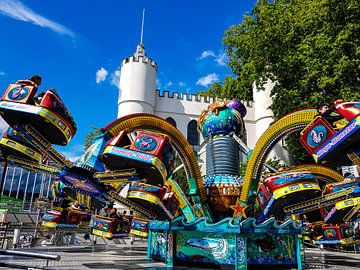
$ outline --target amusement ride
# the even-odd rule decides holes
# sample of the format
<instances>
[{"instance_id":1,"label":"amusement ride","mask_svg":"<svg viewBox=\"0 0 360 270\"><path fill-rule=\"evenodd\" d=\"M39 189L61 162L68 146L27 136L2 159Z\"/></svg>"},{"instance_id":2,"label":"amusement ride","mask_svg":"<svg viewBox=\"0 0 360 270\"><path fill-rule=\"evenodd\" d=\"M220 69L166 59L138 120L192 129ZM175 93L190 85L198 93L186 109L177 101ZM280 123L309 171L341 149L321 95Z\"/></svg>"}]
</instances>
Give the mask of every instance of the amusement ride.
<instances>
[{"instance_id":1,"label":"amusement ride","mask_svg":"<svg viewBox=\"0 0 360 270\"><path fill-rule=\"evenodd\" d=\"M302 270L303 243L332 247L359 246L359 234L355 232L355 226L360 218L360 179L346 179L333 168L351 164L360 165L360 102L335 102L335 112L344 117L344 126L337 131L314 109L303 109L287 114L275 122L265 131L250 152L242 140L245 129L243 118L247 112L245 106L238 100L217 100L202 112L198 120L198 130L203 136L206 155L206 175L201 174L197 156L181 132L165 120L155 115L142 113L123 116L101 129L94 142L77 162L72 162L52 146L57 145L66 146L78 129L73 118L54 89L48 90L39 101L36 97L37 86L30 82L20 81L10 85L0 101L0 114L10 126L0 142L1 151L7 161L17 166L57 177L52 186L53 194L53 209L47 211L42 217L42 226L51 228L62 227L77 229L82 226L91 226L92 234L110 239L130 236L148 238L148 257L164 261L168 266L190 263L203 266L218 265L231 265L238 270L258 265L296 266ZM263 171L268 155L276 143L289 134L301 131L299 140L314 160L314 164L301 165L264 175ZM133 210L135 215L116 218L99 210L106 208L110 210L114 202ZM240 153L248 154L248 161L244 177L240 175ZM84 207L70 207L76 201Z\"/></svg>"}]
</instances>

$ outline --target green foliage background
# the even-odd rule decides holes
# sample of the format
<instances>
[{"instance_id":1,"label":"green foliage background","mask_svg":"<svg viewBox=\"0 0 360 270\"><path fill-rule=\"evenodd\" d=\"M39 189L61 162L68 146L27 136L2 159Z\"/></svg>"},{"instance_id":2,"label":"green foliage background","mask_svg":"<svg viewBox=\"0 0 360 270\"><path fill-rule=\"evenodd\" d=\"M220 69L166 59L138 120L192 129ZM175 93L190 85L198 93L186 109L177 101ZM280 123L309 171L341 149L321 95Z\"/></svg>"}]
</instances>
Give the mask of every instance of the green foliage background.
<instances>
[{"instance_id":1,"label":"green foliage background","mask_svg":"<svg viewBox=\"0 0 360 270\"><path fill-rule=\"evenodd\" d=\"M96 137L102 133L102 128L92 127L92 131L90 131L85 137L84 148L85 152L95 141Z\"/></svg>"},{"instance_id":2,"label":"green foliage background","mask_svg":"<svg viewBox=\"0 0 360 270\"><path fill-rule=\"evenodd\" d=\"M360 100L360 0L277 0L271 1L259 0L253 10L251 15L245 15L239 25L234 25L225 31L223 42L233 76L227 76L222 83L216 82L209 88L208 95L240 99L245 101L252 100L252 84L255 82L259 90L263 89L264 84L270 79L277 83L270 93L273 101L271 108L276 119L292 111L300 108L313 107L321 103L330 104L339 98L348 101ZM300 163L310 161L295 137L290 137L289 148L292 153L302 151L295 156L295 162Z\"/></svg>"}]
</instances>

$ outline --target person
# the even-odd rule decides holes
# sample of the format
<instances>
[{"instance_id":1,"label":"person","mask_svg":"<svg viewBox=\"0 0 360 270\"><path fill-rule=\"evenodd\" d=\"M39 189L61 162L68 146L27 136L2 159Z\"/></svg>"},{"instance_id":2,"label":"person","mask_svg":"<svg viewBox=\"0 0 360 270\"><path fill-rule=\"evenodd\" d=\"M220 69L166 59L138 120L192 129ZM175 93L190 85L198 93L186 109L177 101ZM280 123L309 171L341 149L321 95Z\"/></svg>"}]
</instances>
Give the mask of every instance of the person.
<instances>
[{"instance_id":1,"label":"person","mask_svg":"<svg viewBox=\"0 0 360 270\"><path fill-rule=\"evenodd\" d=\"M119 220L123 220L123 216L120 214L119 214L117 209L116 208L112 208L109 213L108 216L109 218L113 218Z\"/></svg>"},{"instance_id":2,"label":"person","mask_svg":"<svg viewBox=\"0 0 360 270\"><path fill-rule=\"evenodd\" d=\"M63 198L60 202L61 212L60 219L60 223L67 223L67 217L69 212L69 208L71 204L71 199L69 198Z\"/></svg>"},{"instance_id":3,"label":"person","mask_svg":"<svg viewBox=\"0 0 360 270\"><path fill-rule=\"evenodd\" d=\"M353 226L354 230L354 234L355 238L360 238L360 219L356 219L358 220L354 221L354 228Z\"/></svg>"},{"instance_id":4,"label":"person","mask_svg":"<svg viewBox=\"0 0 360 270\"><path fill-rule=\"evenodd\" d=\"M161 199L164 201L168 200L169 199L173 196L174 192L173 194L172 187L170 186L165 186L166 190L166 192L163 198Z\"/></svg>"},{"instance_id":5,"label":"person","mask_svg":"<svg viewBox=\"0 0 360 270\"><path fill-rule=\"evenodd\" d=\"M129 223L129 227L131 224L131 222L133 218L133 214L134 215L132 210L131 209L128 218L127 216ZM132 246L135 240L135 237L131 235L130 236L130 243ZM129 230L130 232L130 227Z\"/></svg>"},{"instance_id":6,"label":"person","mask_svg":"<svg viewBox=\"0 0 360 270\"><path fill-rule=\"evenodd\" d=\"M107 217L110 213L110 212L113 208L114 203L112 202L108 202L110 203L106 203L108 204L106 205L101 209L100 210L99 214L100 216L104 216Z\"/></svg>"},{"instance_id":7,"label":"person","mask_svg":"<svg viewBox=\"0 0 360 270\"><path fill-rule=\"evenodd\" d=\"M74 201L73 204L72 202L70 208L76 210L81 210L82 207L81 206L79 202L78 201Z\"/></svg>"},{"instance_id":8,"label":"person","mask_svg":"<svg viewBox=\"0 0 360 270\"><path fill-rule=\"evenodd\" d=\"M29 78L29 80L33 82L36 86L37 88L41 85L42 81L42 80L41 76L37 75L34 75Z\"/></svg>"},{"instance_id":9,"label":"person","mask_svg":"<svg viewBox=\"0 0 360 270\"><path fill-rule=\"evenodd\" d=\"M344 175L344 179L346 179L351 180L355 178L355 175L349 172L346 172Z\"/></svg>"},{"instance_id":10,"label":"person","mask_svg":"<svg viewBox=\"0 0 360 270\"><path fill-rule=\"evenodd\" d=\"M43 92L42 90L35 98L34 96L34 101L36 105L40 105L41 101L42 101L45 94L44 90Z\"/></svg>"},{"instance_id":11,"label":"person","mask_svg":"<svg viewBox=\"0 0 360 270\"><path fill-rule=\"evenodd\" d=\"M15 83L21 84L32 85L36 87L37 89L41 84L42 80L41 76L40 76L36 74L34 75L32 75L32 76L25 80L19 80Z\"/></svg>"},{"instance_id":12,"label":"person","mask_svg":"<svg viewBox=\"0 0 360 270\"><path fill-rule=\"evenodd\" d=\"M59 205L59 207L63 209L68 209L66 208L70 207L71 203L71 199L67 197L63 198L60 198Z\"/></svg>"},{"instance_id":13,"label":"person","mask_svg":"<svg viewBox=\"0 0 360 270\"><path fill-rule=\"evenodd\" d=\"M319 104L317 107L318 116L320 116L324 117L327 122L335 129L339 129L343 126L336 123L336 122L343 119L344 117L340 115L332 115L332 113L335 109L335 106L333 105L330 106L322 104Z\"/></svg>"}]
</instances>

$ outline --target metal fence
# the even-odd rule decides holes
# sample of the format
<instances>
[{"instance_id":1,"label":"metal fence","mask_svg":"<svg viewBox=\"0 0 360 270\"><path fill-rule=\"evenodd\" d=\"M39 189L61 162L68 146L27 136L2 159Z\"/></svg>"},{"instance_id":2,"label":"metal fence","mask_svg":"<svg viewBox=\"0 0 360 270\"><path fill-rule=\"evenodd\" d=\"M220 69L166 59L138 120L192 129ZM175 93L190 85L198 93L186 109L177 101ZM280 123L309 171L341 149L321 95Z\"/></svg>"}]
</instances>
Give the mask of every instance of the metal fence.
<instances>
[{"instance_id":1,"label":"metal fence","mask_svg":"<svg viewBox=\"0 0 360 270\"><path fill-rule=\"evenodd\" d=\"M0 162L0 175L2 180L1 187L1 196L7 196L22 200L22 204L21 211L35 212L35 200L39 197L43 197L52 198L52 193L50 188L55 178L51 176L39 173L31 172L15 166L8 165L4 162Z\"/></svg>"}]
</instances>

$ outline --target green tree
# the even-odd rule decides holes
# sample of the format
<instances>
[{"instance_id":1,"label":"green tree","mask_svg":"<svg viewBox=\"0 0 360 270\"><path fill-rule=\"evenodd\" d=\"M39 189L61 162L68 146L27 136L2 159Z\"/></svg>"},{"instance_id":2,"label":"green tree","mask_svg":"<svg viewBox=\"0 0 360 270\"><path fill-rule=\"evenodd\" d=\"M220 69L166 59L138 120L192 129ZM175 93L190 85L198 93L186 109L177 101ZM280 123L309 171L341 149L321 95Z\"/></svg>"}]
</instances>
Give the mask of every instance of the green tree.
<instances>
[{"instance_id":1,"label":"green tree","mask_svg":"<svg viewBox=\"0 0 360 270\"><path fill-rule=\"evenodd\" d=\"M338 99L351 100L360 100L360 0L345 0L341 1L331 0L258 0L250 16L245 14L241 24L232 26L226 31L223 40L226 52L229 58L229 66L234 75L226 77L223 83L216 83L209 88L209 95L241 99L247 101L252 99L252 85L254 81L261 91L268 78L277 83L270 93L273 101L271 108L276 119L296 109L315 106L320 103L331 103ZM302 148L297 143L289 143L290 152L297 151ZM304 156L298 155L300 163L304 161Z\"/></svg>"},{"instance_id":2,"label":"green tree","mask_svg":"<svg viewBox=\"0 0 360 270\"><path fill-rule=\"evenodd\" d=\"M85 150L91 146L94 142L97 136L102 133L102 128L92 127L92 131L91 131L85 136L84 149Z\"/></svg>"}]
</instances>

